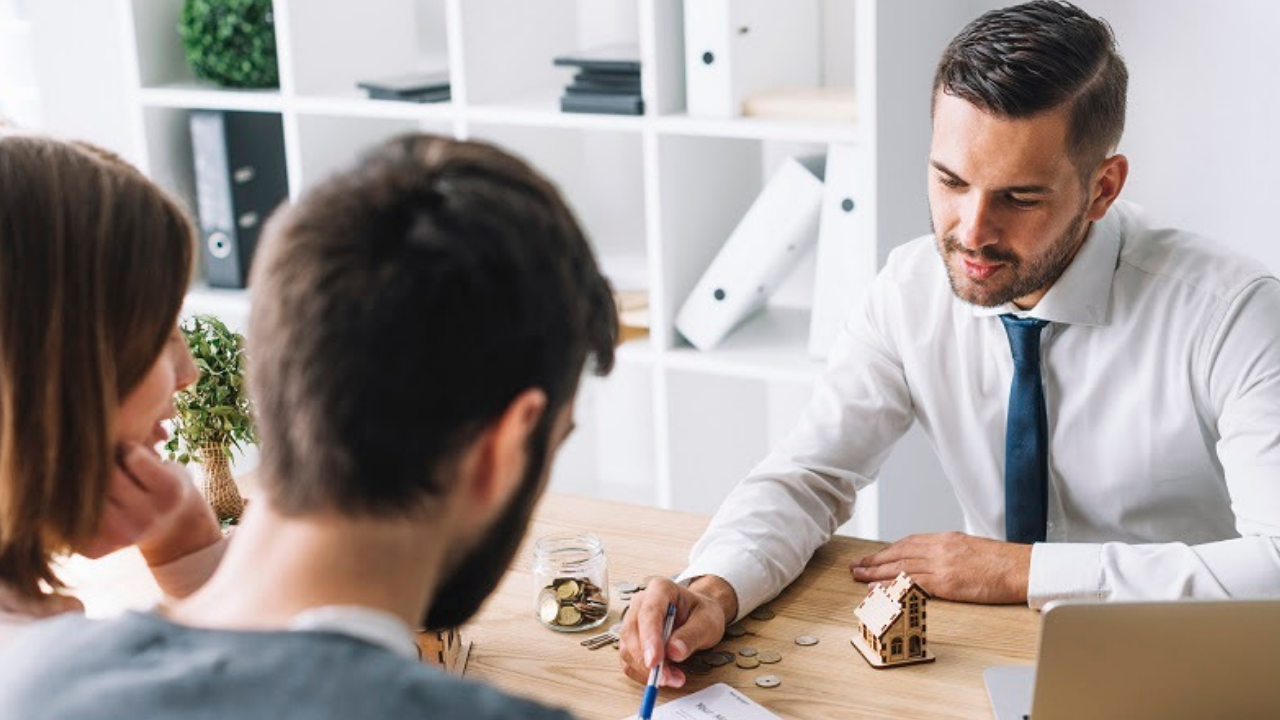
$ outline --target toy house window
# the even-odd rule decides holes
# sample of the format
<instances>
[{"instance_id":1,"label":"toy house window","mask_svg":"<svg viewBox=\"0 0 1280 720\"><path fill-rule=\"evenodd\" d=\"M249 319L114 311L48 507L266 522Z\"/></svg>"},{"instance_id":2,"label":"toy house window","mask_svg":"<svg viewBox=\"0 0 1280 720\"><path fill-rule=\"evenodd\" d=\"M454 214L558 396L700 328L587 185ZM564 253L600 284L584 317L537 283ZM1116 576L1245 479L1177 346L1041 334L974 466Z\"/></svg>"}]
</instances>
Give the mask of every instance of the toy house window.
<instances>
[{"instance_id":1,"label":"toy house window","mask_svg":"<svg viewBox=\"0 0 1280 720\"><path fill-rule=\"evenodd\" d=\"M894 638L891 642L891 655L901 655L903 650L903 643L901 638Z\"/></svg>"},{"instance_id":2,"label":"toy house window","mask_svg":"<svg viewBox=\"0 0 1280 720\"><path fill-rule=\"evenodd\" d=\"M910 656L917 657L921 655L921 647L920 638L917 636L912 636L909 641Z\"/></svg>"}]
</instances>

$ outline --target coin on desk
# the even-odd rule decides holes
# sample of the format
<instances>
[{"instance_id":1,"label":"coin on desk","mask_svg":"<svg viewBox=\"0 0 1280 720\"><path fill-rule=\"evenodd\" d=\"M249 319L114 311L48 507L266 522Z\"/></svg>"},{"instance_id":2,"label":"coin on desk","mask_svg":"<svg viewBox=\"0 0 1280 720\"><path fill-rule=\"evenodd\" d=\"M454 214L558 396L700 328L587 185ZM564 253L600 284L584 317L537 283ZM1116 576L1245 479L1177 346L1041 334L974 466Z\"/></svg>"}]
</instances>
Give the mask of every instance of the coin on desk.
<instances>
[{"instance_id":1,"label":"coin on desk","mask_svg":"<svg viewBox=\"0 0 1280 720\"><path fill-rule=\"evenodd\" d=\"M764 621L770 620L775 617L775 613L767 607L762 606L752 611L749 615L752 619Z\"/></svg>"},{"instance_id":2,"label":"coin on desk","mask_svg":"<svg viewBox=\"0 0 1280 720\"><path fill-rule=\"evenodd\" d=\"M740 638L746 635L747 633L746 629L739 624L735 623L727 627L725 631L725 636L732 639Z\"/></svg>"},{"instance_id":3,"label":"coin on desk","mask_svg":"<svg viewBox=\"0 0 1280 720\"><path fill-rule=\"evenodd\" d=\"M710 653L702 654L699 656L703 662L712 667L720 667L725 665L729 662L720 652L712 652Z\"/></svg>"},{"instance_id":4,"label":"coin on desk","mask_svg":"<svg viewBox=\"0 0 1280 720\"><path fill-rule=\"evenodd\" d=\"M739 650L739 654L743 657L754 657L759 653L756 649L752 647L744 647Z\"/></svg>"},{"instance_id":5,"label":"coin on desk","mask_svg":"<svg viewBox=\"0 0 1280 720\"><path fill-rule=\"evenodd\" d=\"M756 685L763 688L773 688L779 686L781 683L780 679L774 675L764 675L759 677L755 681Z\"/></svg>"},{"instance_id":6,"label":"coin on desk","mask_svg":"<svg viewBox=\"0 0 1280 720\"><path fill-rule=\"evenodd\" d=\"M770 664L774 664L780 662L783 656L779 652L772 650L767 650L759 653L758 658L761 663Z\"/></svg>"},{"instance_id":7,"label":"coin on desk","mask_svg":"<svg viewBox=\"0 0 1280 720\"><path fill-rule=\"evenodd\" d=\"M752 669L758 667L761 662L754 657L739 657L736 662L737 666L744 669Z\"/></svg>"},{"instance_id":8,"label":"coin on desk","mask_svg":"<svg viewBox=\"0 0 1280 720\"><path fill-rule=\"evenodd\" d=\"M713 668L704 659L695 657L684 663L683 668L686 672L696 675L706 675L710 673Z\"/></svg>"},{"instance_id":9,"label":"coin on desk","mask_svg":"<svg viewBox=\"0 0 1280 720\"><path fill-rule=\"evenodd\" d=\"M733 652L729 651L719 651L718 653L724 660L726 664L734 662L736 656Z\"/></svg>"},{"instance_id":10,"label":"coin on desk","mask_svg":"<svg viewBox=\"0 0 1280 720\"><path fill-rule=\"evenodd\" d=\"M795 644L803 646L810 646L818 644L819 640L817 637L806 635L800 635L795 640Z\"/></svg>"}]
</instances>

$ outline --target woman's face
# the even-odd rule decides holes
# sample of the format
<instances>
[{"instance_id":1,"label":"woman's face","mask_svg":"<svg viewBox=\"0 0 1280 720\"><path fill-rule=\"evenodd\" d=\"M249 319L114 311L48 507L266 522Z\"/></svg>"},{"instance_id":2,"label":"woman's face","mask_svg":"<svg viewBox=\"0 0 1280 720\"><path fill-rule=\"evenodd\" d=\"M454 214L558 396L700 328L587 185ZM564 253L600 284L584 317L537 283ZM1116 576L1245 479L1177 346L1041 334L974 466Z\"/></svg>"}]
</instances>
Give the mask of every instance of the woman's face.
<instances>
[{"instance_id":1,"label":"woman's face","mask_svg":"<svg viewBox=\"0 0 1280 720\"><path fill-rule=\"evenodd\" d=\"M141 381L130 391L121 404L117 418L117 442L132 442L152 446L168 439L168 434L160 422L172 418L176 410L173 400L174 393L195 383L199 374L184 337L179 329L175 326L158 357Z\"/></svg>"}]
</instances>

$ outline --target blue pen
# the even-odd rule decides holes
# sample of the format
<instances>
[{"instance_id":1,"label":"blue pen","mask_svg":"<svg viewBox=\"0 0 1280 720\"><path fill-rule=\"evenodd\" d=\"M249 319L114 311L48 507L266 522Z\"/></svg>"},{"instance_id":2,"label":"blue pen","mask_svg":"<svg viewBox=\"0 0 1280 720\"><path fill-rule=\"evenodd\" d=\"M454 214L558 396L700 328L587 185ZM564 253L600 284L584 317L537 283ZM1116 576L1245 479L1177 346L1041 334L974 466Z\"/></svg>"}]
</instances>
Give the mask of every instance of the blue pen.
<instances>
[{"instance_id":1,"label":"blue pen","mask_svg":"<svg viewBox=\"0 0 1280 720\"><path fill-rule=\"evenodd\" d=\"M665 648L673 628L677 606L673 603L668 606L663 629L663 658L652 670L647 684L638 716L639 720L650 720L656 699L658 690L657 683L665 663L666 655Z\"/></svg>"}]
</instances>

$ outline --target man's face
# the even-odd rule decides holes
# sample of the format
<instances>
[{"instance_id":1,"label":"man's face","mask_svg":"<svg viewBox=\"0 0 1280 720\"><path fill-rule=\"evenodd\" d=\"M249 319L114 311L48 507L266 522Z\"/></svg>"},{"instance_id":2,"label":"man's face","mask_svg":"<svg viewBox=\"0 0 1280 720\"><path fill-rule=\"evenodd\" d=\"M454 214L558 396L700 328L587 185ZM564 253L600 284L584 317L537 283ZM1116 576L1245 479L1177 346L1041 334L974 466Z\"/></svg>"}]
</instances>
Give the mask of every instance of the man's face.
<instances>
[{"instance_id":1,"label":"man's face","mask_svg":"<svg viewBox=\"0 0 1280 720\"><path fill-rule=\"evenodd\" d=\"M423 620L423 628L444 629L460 626L471 617L498 585L524 537L534 508L546 485L556 453L573 428L573 412L574 398L570 398L541 437L532 438L525 474L520 486L505 509L474 546L448 564L448 574L438 586Z\"/></svg>"},{"instance_id":2,"label":"man's face","mask_svg":"<svg viewBox=\"0 0 1280 720\"><path fill-rule=\"evenodd\" d=\"M987 308L1013 302L1024 308L1033 307L1069 265L1085 236L1088 196L1067 150L1068 116L1062 109L1023 119L1007 119L988 114L968 102L940 91L935 105L928 185L931 225L954 292L961 300Z\"/></svg>"}]
</instances>

